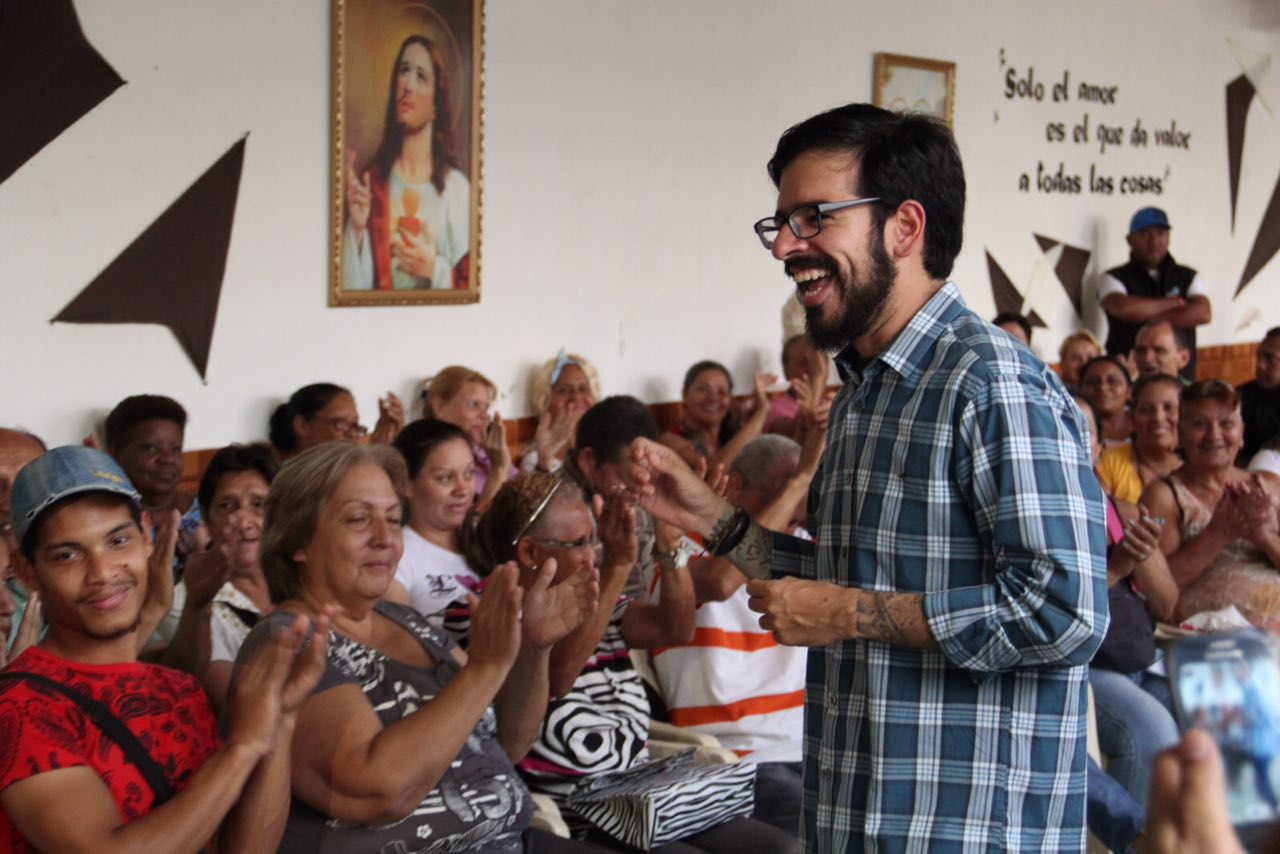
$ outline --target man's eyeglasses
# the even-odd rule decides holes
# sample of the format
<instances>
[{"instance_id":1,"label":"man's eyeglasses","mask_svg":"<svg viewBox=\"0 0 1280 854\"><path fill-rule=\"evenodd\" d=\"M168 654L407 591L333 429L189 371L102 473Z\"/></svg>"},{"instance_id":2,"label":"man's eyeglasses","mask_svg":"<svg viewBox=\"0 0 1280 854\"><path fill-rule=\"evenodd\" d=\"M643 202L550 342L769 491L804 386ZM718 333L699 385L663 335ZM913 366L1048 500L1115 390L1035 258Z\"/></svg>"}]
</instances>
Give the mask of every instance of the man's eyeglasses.
<instances>
[{"instance_id":1,"label":"man's eyeglasses","mask_svg":"<svg viewBox=\"0 0 1280 854\"><path fill-rule=\"evenodd\" d=\"M765 248L771 250L784 223L788 226L797 239L809 239L817 236L822 231L824 215L835 211L880 201L880 197L868 198L804 205L793 210L784 218L773 216L762 219L754 224L754 229Z\"/></svg>"}]
</instances>

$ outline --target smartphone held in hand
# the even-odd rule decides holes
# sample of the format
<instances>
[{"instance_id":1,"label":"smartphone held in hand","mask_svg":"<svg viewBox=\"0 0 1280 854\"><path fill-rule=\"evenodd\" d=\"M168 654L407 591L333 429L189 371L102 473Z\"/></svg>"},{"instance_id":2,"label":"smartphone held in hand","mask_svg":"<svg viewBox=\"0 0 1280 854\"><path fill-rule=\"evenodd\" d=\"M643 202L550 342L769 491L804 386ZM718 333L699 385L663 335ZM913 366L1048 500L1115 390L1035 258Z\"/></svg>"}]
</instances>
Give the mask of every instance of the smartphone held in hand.
<instances>
[{"instance_id":1,"label":"smartphone held in hand","mask_svg":"<svg viewBox=\"0 0 1280 854\"><path fill-rule=\"evenodd\" d=\"M1226 799L1232 822L1246 839L1266 830L1280 817L1280 767L1280 661L1277 640L1255 629L1181 637L1169 648L1168 669L1181 729L1202 729L1213 736L1221 751L1226 779Z\"/></svg>"}]
</instances>

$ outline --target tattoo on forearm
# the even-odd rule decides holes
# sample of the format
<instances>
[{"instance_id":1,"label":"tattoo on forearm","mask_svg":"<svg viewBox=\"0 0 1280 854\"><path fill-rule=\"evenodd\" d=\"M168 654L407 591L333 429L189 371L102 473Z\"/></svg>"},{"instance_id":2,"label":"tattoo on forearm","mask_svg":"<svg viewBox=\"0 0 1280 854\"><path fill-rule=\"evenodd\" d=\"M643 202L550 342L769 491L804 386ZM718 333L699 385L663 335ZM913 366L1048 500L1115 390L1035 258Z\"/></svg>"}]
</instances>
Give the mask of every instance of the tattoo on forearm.
<instances>
[{"instance_id":1,"label":"tattoo on forearm","mask_svg":"<svg viewBox=\"0 0 1280 854\"><path fill-rule=\"evenodd\" d=\"M865 591L858 597L855 608L855 626L857 637L898 645L924 649L935 649L937 644L928 628L924 615L922 599L919 595Z\"/></svg>"},{"instance_id":2,"label":"tattoo on forearm","mask_svg":"<svg viewBox=\"0 0 1280 854\"><path fill-rule=\"evenodd\" d=\"M728 554L729 559L746 575L753 578L768 578L771 571L773 548L773 533L752 520L741 542Z\"/></svg>"}]
</instances>

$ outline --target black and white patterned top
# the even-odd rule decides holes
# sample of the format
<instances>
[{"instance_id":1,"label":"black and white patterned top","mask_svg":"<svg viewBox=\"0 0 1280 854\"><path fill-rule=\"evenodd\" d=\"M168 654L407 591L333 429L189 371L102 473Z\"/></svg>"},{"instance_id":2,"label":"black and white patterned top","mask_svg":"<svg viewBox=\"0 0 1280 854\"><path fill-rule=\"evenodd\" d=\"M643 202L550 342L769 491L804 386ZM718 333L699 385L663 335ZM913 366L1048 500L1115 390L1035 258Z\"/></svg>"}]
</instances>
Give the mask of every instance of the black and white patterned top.
<instances>
[{"instance_id":1,"label":"black and white patterned top","mask_svg":"<svg viewBox=\"0 0 1280 854\"><path fill-rule=\"evenodd\" d=\"M521 834L531 825L533 808L528 792L496 738L496 717L491 706L482 716L456 759L411 815L393 824L382 826L348 824L334 820L294 797L281 851L287 854L326 854L330 852L381 852L385 854L447 854L451 852L505 852L522 850ZM358 684L384 725L390 726L431 701L460 670L450 652L456 645L409 607L379 601L374 610L411 632L437 664L428 670L404 664L336 632L331 632L327 668L310 702L323 702L323 692L344 684ZM293 615L277 612L259 622L241 649L240 662L278 626L288 625Z\"/></svg>"}]
</instances>

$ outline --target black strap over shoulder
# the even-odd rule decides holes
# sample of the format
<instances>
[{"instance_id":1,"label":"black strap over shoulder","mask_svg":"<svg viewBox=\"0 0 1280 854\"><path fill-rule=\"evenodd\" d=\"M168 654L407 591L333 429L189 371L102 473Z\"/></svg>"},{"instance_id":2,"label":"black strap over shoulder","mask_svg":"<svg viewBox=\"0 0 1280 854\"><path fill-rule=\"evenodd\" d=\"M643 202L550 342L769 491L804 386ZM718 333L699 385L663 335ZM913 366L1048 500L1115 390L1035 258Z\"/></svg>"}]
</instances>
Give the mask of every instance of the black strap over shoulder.
<instances>
[{"instance_id":1,"label":"black strap over shoulder","mask_svg":"<svg viewBox=\"0 0 1280 854\"><path fill-rule=\"evenodd\" d=\"M163 770L138 739L127 727L123 721L111 711L107 705L42 675L26 672L0 672L0 681L26 682L57 693L74 702L99 729L105 736L121 748L127 760L137 768L153 792L157 806L171 799L175 793Z\"/></svg>"}]
</instances>

